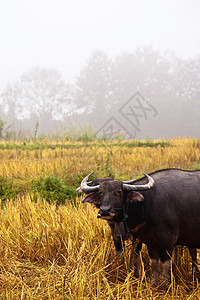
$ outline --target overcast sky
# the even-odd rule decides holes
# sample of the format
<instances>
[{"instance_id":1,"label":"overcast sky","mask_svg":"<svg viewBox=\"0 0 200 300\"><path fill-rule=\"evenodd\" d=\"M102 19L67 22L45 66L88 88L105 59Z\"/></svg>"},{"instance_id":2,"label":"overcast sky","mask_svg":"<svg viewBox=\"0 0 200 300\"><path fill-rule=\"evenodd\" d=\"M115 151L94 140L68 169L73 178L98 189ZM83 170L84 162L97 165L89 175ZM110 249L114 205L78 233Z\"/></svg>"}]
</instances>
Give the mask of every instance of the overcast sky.
<instances>
[{"instance_id":1,"label":"overcast sky","mask_svg":"<svg viewBox=\"0 0 200 300\"><path fill-rule=\"evenodd\" d=\"M94 50L100 49L105 51L111 58L124 52L132 52L138 47L151 45L154 49L162 51L168 50L172 51L178 56L186 58L200 55L200 0L98 0L5 0L1 0L0 5L0 91L6 86L7 82L12 82L22 74L35 66L54 68L61 72L66 81L72 81L83 67Z\"/></svg>"}]
</instances>

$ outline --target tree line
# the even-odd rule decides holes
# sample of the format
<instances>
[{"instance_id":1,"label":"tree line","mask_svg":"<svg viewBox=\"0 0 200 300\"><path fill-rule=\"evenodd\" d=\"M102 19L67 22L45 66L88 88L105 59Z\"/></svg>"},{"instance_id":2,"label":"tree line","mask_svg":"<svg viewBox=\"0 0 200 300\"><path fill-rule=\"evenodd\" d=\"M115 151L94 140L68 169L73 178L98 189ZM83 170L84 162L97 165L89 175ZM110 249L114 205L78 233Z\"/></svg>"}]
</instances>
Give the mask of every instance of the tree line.
<instances>
[{"instance_id":1,"label":"tree line","mask_svg":"<svg viewBox=\"0 0 200 300\"><path fill-rule=\"evenodd\" d=\"M35 135L37 130L46 134L53 132L65 131L71 128L93 128L94 132L103 126L106 122L112 118L123 128L127 129L134 136L143 138L148 136L154 138L166 138L176 136L195 136L200 137L199 129L200 121L200 57L185 60L176 57L171 53L161 54L150 47L138 48L134 53L125 53L113 59L109 58L103 51L96 50L90 57L73 84L68 84L57 70L36 67L23 74L20 79L13 83L8 85L0 95L0 117L1 121L0 128L0 136L3 136L3 127L11 136L15 133L28 131ZM132 103L135 115L140 116L139 131L127 118L121 119L120 109L127 103L127 109L131 109L128 100L138 92L146 100L145 104L154 108L156 114L143 115L141 110L136 112L138 104Z\"/></svg>"}]
</instances>

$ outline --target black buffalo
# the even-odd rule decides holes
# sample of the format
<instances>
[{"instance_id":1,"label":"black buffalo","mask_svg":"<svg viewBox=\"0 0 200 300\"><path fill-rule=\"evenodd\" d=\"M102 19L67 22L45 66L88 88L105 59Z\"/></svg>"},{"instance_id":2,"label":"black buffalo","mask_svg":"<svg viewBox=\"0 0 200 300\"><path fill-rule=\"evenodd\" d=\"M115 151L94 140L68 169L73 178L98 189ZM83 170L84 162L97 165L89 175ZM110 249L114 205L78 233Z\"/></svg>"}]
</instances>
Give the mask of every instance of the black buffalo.
<instances>
[{"instance_id":1,"label":"black buffalo","mask_svg":"<svg viewBox=\"0 0 200 300\"><path fill-rule=\"evenodd\" d=\"M121 253L125 245L124 242L129 236L128 232L127 231L127 226L125 225L125 221L124 219L120 222L114 222L107 220L107 222L111 230L112 235L114 244L115 245L116 253ZM142 242L138 240L137 241L133 240L132 239L133 244L136 244L136 246L132 245L134 246L131 257L132 257L134 270L134 274L137 278L139 276L140 268L140 253L142 246ZM114 180L113 178L97 178L89 182L87 182L87 185L92 187L100 184L103 182ZM85 197L82 201L83 203L88 202L94 204L99 210L100 206L100 203L97 197L97 201L93 200L94 201L90 201L90 196L89 198ZM80 186L76 191L81 194L83 191ZM129 181L126 182L129 183ZM87 193L87 191L84 192Z\"/></svg>"},{"instance_id":2,"label":"black buffalo","mask_svg":"<svg viewBox=\"0 0 200 300\"><path fill-rule=\"evenodd\" d=\"M160 262L162 266L162 275L168 276L173 247L177 245L181 245L189 247L196 270L198 270L196 258L196 248L200 248L200 171L187 171L176 169L167 169L165 170L160 170L145 176L137 180L126 182L115 180L106 180L94 186L89 186L87 182L92 173L85 177L81 184L81 190L86 193L90 193L84 198L83 202L88 202L93 203L99 207L98 217L113 223L123 222L125 212L126 220L132 238L138 238L147 245L148 251L153 268L152 280L153 284L158 284L158 273L155 271L159 269Z\"/></svg>"}]
</instances>

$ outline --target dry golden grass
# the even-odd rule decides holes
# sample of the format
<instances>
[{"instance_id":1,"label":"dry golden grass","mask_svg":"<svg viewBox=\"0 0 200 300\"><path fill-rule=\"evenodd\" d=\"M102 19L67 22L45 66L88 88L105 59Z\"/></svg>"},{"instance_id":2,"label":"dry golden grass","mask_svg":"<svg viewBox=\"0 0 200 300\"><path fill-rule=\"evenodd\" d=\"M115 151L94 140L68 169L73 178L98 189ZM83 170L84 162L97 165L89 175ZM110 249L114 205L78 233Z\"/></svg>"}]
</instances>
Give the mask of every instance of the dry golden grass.
<instances>
[{"instance_id":1,"label":"dry golden grass","mask_svg":"<svg viewBox=\"0 0 200 300\"><path fill-rule=\"evenodd\" d=\"M114 171L115 177L121 176L136 177L146 172L150 172L160 168L173 167L188 169L192 167L192 163L200 160L200 142L196 139L189 139L173 139L169 142L175 147L141 147L131 148L124 146L122 141L121 146L108 146L102 147L92 146L94 143L89 143L91 147L87 147L67 149L59 149L29 150L5 150L0 149L0 172L1 176L6 177L26 179L30 178L34 179L43 176L41 175L47 176L51 174L58 176L62 176L64 167L69 175L84 172L90 172L105 164L109 154L109 163ZM70 142L67 142L60 145L65 145ZM79 141L76 145L81 144Z\"/></svg>"},{"instance_id":2,"label":"dry golden grass","mask_svg":"<svg viewBox=\"0 0 200 300\"><path fill-rule=\"evenodd\" d=\"M66 205L57 208L54 204L49 204L39 198L36 203L31 201L33 195L27 194L13 201L9 199L0 210L0 299L200 299L200 290L197 279L192 274L187 251L181 259L183 267L182 273L176 271L176 279L171 273L171 280L168 286L161 289L152 289L149 283L149 268L145 262L148 258L145 247L143 247L142 255L145 259L142 264L143 270L141 279L135 279L130 268L130 247L127 247L124 255L125 263L122 263L122 257L117 257L110 261L115 252L107 222L96 219L97 211L93 206L81 204L81 198L76 198L76 208L66 201ZM64 165L68 174L88 172L105 164L107 155L109 153L109 163L116 177L136 177L145 172L150 172L160 168L167 167L193 168L199 165L200 157L200 142L196 139L175 139L169 141L177 147L135 148L130 148L123 146L95 148L65 149L48 149L31 151L27 150L0 150L0 172L1 176L12 178L33 179L54 174L58 176L62 174Z\"/></svg>"},{"instance_id":3,"label":"dry golden grass","mask_svg":"<svg viewBox=\"0 0 200 300\"><path fill-rule=\"evenodd\" d=\"M166 289L154 290L150 287L148 279L144 274L148 268L143 264L144 271L141 279L134 278L132 272L129 268L129 250L128 246L125 255L126 264L122 264L121 258L117 257L108 263L109 259L114 255L114 248L110 236L110 231L106 222L96 219L96 209L89 205L83 205L77 197L77 208L72 207L69 203L58 208L39 199L37 203L30 202L32 197L28 196L16 199L15 203L8 201L5 207L0 212L1 225L0 230L0 299L159 299L163 298L168 299L196 299L200 296L200 290L190 274L190 282L181 276L180 284L175 284L172 276L172 282Z\"/></svg>"}]
</instances>

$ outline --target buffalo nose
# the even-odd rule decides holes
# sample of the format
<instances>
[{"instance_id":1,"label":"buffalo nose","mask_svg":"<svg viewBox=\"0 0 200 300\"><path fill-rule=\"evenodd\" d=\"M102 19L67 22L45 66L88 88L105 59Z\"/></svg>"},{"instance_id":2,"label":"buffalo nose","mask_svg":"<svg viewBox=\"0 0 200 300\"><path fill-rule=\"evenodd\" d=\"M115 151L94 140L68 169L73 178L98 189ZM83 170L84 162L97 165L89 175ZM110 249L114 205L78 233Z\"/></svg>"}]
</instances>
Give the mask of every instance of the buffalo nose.
<instances>
[{"instance_id":1,"label":"buffalo nose","mask_svg":"<svg viewBox=\"0 0 200 300\"><path fill-rule=\"evenodd\" d=\"M111 216L112 215L111 211L111 207L109 206L105 206L101 208L100 209L97 216L98 218L102 217Z\"/></svg>"}]
</instances>

